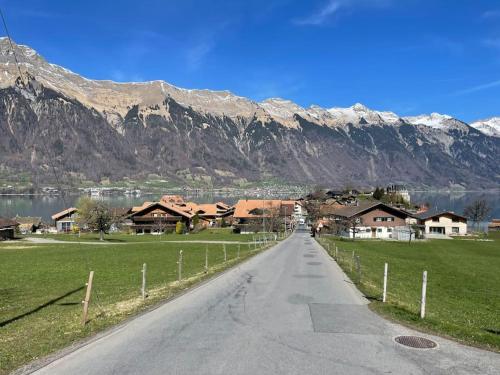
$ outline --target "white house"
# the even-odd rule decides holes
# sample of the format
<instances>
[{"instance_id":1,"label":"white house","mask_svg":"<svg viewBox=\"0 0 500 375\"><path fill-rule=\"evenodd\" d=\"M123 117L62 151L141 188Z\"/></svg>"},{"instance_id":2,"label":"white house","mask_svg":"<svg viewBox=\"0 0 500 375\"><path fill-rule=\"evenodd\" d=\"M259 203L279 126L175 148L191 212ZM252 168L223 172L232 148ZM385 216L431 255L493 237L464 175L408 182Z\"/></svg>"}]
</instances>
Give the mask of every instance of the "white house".
<instances>
[{"instance_id":1,"label":"white house","mask_svg":"<svg viewBox=\"0 0 500 375\"><path fill-rule=\"evenodd\" d=\"M434 211L428 211L416 215L420 226L422 226L426 235L465 235L467 232L467 218L449 211L438 212Z\"/></svg>"}]
</instances>

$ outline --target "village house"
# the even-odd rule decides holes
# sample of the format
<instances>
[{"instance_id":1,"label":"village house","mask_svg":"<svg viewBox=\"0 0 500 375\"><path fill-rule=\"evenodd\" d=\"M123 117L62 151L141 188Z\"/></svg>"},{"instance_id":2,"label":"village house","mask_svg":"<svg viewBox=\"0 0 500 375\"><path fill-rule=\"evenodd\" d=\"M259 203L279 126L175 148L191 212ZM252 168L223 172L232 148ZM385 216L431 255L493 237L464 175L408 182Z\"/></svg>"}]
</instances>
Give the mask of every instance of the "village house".
<instances>
[{"instance_id":1,"label":"village house","mask_svg":"<svg viewBox=\"0 0 500 375\"><path fill-rule=\"evenodd\" d=\"M295 224L293 218L295 207L295 201L271 200L239 200L235 206L234 215L234 222L233 227L236 232L247 233L262 231L279 231L285 229L292 229Z\"/></svg>"},{"instance_id":2,"label":"village house","mask_svg":"<svg viewBox=\"0 0 500 375\"><path fill-rule=\"evenodd\" d=\"M15 221L10 219L0 217L0 240L3 240L14 239L15 237L16 230L19 224Z\"/></svg>"},{"instance_id":3,"label":"village house","mask_svg":"<svg viewBox=\"0 0 500 375\"><path fill-rule=\"evenodd\" d=\"M142 206L132 208L132 213L126 218L131 220L130 228L137 234L158 234L166 232L171 232L175 231L176 225L179 221L184 224L185 230L189 231L192 227L192 219L194 214L190 213L178 206L161 202L145 202Z\"/></svg>"},{"instance_id":4,"label":"village house","mask_svg":"<svg viewBox=\"0 0 500 375\"><path fill-rule=\"evenodd\" d=\"M185 204L184 198L182 196L178 195L163 195L160 200L160 202L168 204L172 204L181 206L181 205Z\"/></svg>"},{"instance_id":5,"label":"village house","mask_svg":"<svg viewBox=\"0 0 500 375\"><path fill-rule=\"evenodd\" d=\"M200 204L193 202L188 202L184 205L188 212L198 216L201 220L203 226L210 227L217 226L221 226L223 222L231 226L234 210L234 208L228 205L223 202L218 202L210 204Z\"/></svg>"},{"instance_id":6,"label":"village house","mask_svg":"<svg viewBox=\"0 0 500 375\"><path fill-rule=\"evenodd\" d=\"M64 233L71 232L76 225L77 211L76 207L71 207L55 214L51 217L54 222L54 226L56 227L57 232L62 232Z\"/></svg>"},{"instance_id":7,"label":"village house","mask_svg":"<svg viewBox=\"0 0 500 375\"><path fill-rule=\"evenodd\" d=\"M488 225L488 231L500 231L500 219L492 219L492 220Z\"/></svg>"},{"instance_id":8,"label":"village house","mask_svg":"<svg viewBox=\"0 0 500 375\"><path fill-rule=\"evenodd\" d=\"M28 234L36 232L37 230L41 228L42 224L42 218L40 217L24 217L16 216L16 217L12 219L19 224L19 232L22 234Z\"/></svg>"},{"instance_id":9,"label":"village house","mask_svg":"<svg viewBox=\"0 0 500 375\"><path fill-rule=\"evenodd\" d=\"M467 218L449 211L433 211L431 210L413 215L418 219L418 223L422 228L426 236L427 237L457 235L467 235Z\"/></svg>"},{"instance_id":10,"label":"village house","mask_svg":"<svg viewBox=\"0 0 500 375\"><path fill-rule=\"evenodd\" d=\"M364 202L360 203L356 206L344 206L332 209L329 217L329 221L324 218L321 221L320 232L322 227L329 226L331 230L335 226L339 230L341 235L351 238L378 238L383 239L392 238L393 231L397 227L407 226L408 222L409 214L405 212L392 207L381 202L376 201L374 202Z\"/></svg>"}]
</instances>

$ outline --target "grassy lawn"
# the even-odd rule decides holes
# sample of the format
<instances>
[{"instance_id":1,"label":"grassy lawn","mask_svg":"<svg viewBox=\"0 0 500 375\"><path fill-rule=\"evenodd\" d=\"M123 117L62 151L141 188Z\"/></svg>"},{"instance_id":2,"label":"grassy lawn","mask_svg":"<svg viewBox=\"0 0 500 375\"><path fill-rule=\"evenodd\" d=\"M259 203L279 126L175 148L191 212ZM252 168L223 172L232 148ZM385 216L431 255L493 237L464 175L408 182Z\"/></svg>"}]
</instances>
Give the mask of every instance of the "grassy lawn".
<instances>
[{"instance_id":1,"label":"grassy lawn","mask_svg":"<svg viewBox=\"0 0 500 375\"><path fill-rule=\"evenodd\" d=\"M452 337L462 342L500 352L500 232L489 236L490 241L462 240L433 240L422 242L405 243L388 241L364 240L351 241L325 237L319 240L327 249L330 243L330 254L334 255L334 244L343 251L338 251L338 263L367 297L373 300L370 306L373 310L391 319L408 324L421 330ZM425 319L419 318L422 278L423 270L428 271L427 306ZM383 288L383 271L385 262L389 263L388 290L387 304L381 303ZM353 250L360 257L361 269L361 283L355 268L351 271Z\"/></svg>"},{"instance_id":2,"label":"grassy lawn","mask_svg":"<svg viewBox=\"0 0 500 375\"><path fill-rule=\"evenodd\" d=\"M122 233L112 234L108 234L104 236L104 240L108 242L138 242L171 241L235 241L242 242L253 241L253 234L238 234L232 233L232 228L214 228L212 229L206 229L197 233L181 234L183 235L174 234L152 235L148 234L142 235L126 234ZM79 238L78 234L56 234L30 235L30 237L55 239L63 241L83 241L99 241L99 235L96 233L82 233Z\"/></svg>"},{"instance_id":3,"label":"grassy lawn","mask_svg":"<svg viewBox=\"0 0 500 375\"><path fill-rule=\"evenodd\" d=\"M188 287L256 253L253 246L240 245L240 258L237 259L238 244L226 244L227 262L224 262L223 244L133 243L127 246L118 245L96 246L73 244L32 244L24 242L0 242L0 374L4 374L26 363L62 348L77 340L91 335L175 294ZM84 327L81 322L82 308L81 304L85 291L84 287L90 270L95 271L90 312L90 322ZM147 263L147 283L149 296L144 302L140 296L142 263ZM178 283L178 253L183 249L183 281ZM209 251L209 273L204 273L206 246ZM230 234L224 234L223 238L229 238ZM242 238L234 234L236 239Z\"/></svg>"}]
</instances>

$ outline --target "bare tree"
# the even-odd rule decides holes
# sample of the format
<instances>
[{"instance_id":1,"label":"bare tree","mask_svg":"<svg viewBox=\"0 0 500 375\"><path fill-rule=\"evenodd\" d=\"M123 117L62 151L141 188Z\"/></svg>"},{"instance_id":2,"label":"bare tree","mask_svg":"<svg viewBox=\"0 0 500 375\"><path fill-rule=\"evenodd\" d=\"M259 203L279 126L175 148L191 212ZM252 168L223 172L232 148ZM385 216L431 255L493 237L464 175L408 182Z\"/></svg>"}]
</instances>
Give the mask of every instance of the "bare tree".
<instances>
[{"instance_id":1,"label":"bare tree","mask_svg":"<svg viewBox=\"0 0 500 375\"><path fill-rule=\"evenodd\" d=\"M480 230L479 229L479 222L486 220L487 217L491 210L491 208L488 204L486 200L481 198L472 202L472 203L465 207L464 212L464 216L465 216L474 223L476 227L476 231Z\"/></svg>"},{"instance_id":2,"label":"bare tree","mask_svg":"<svg viewBox=\"0 0 500 375\"><path fill-rule=\"evenodd\" d=\"M349 217L351 218L346 218L340 221L338 225L339 225L339 227L344 229L344 231L347 231L348 235L352 232L352 237L353 241L354 241L356 237L356 233L359 233L359 227L362 223L362 219L359 217Z\"/></svg>"},{"instance_id":3,"label":"bare tree","mask_svg":"<svg viewBox=\"0 0 500 375\"><path fill-rule=\"evenodd\" d=\"M104 238L104 233L108 233L110 227L113 222L113 216L108 206L103 201L95 201L89 198L85 197L80 199L77 206L78 210L78 215L77 219L79 226L87 227L90 231L98 231L102 242Z\"/></svg>"}]
</instances>

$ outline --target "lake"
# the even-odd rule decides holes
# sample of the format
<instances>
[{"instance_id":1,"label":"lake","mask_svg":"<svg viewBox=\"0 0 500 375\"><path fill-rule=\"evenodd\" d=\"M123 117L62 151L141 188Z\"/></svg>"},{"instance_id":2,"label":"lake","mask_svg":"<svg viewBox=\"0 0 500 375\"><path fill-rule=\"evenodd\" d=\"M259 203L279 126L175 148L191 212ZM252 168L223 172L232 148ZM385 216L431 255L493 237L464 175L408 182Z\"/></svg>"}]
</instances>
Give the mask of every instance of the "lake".
<instances>
[{"instance_id":1,"label":"lake","mask_svg":"<svg viewBox=\"0 0 500 375\"><path fill-rule=\"evenodd\" d=\"M68 207L74 206L80 197L76 195L62 197L58 196L0 196L0 217L6 217L11 218L17 215L22 216L41 216L45 221L50 222L51 215ZM440 210L450 210L462 215L464 207L476 199L480 198L484 198L492 208L488 220L492 218L500 218L500 191L468 192L411 192L411 199L413 203L429 203L431 206ZM141 205L145 201L153 201L158 200L162 195L145 195L138 197L119 195L113 196L103 196L102 199L113 207L129 207ZM229 196L229 197L209 195L200 195L196 196L187 196L186 199L201 203L211 203L219 201L223 201L229 204L235 204L239 198L258 199L264 197L239 197ZM278 194L276 195L270 195L263 198L284 198Z\"/></svg>"}]
</instances>

